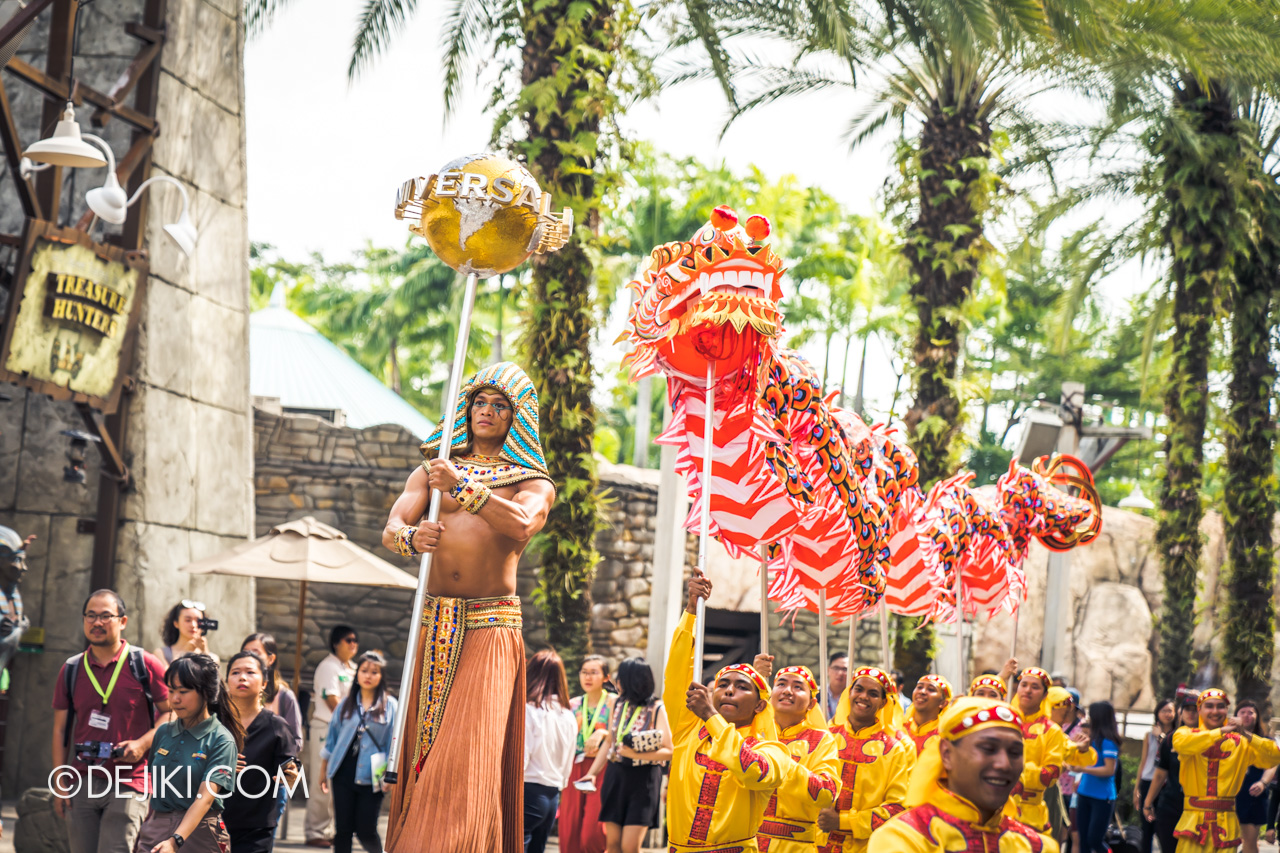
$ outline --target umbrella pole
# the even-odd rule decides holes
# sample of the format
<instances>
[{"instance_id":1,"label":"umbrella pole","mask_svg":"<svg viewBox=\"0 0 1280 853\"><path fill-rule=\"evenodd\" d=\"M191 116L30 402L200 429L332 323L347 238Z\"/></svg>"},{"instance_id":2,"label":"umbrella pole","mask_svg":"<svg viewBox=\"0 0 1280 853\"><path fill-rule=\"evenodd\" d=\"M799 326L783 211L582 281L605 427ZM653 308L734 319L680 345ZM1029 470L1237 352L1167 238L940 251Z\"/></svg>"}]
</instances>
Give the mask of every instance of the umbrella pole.
<instances>
[{"instance_id":1,"label":"umbrella pole","mask_svg":"<svg viewBox=\"0 0 1280 853\"><path fill-rule=\"evenodd\" d=\"M703 458L704 470L701 510L701 520L698 555L698 574L705 575L708 554L710 521L710 505L714 459L713 446L715 382L715 361L707 361ZM700 684L703 680L703 667L705 623L705 598L698 597L696 605L694 645L694 677Z\"/></svg>"},{"instance_id":2,"label":"umbrella pole","mask_svg":"<svg viewBox=\"0 0 1280 853\"><path fill-rule=\"evenodd\" d=\"M769 650L768 601L767 597L768 581L768 544L761 544L760 587L760 653L768 656Z\"/></svg>"},{"instance_id":3,"label":"umbrella pole","mask_svg":"<svg viewBox=\"0 0 1280 853\"><path fill-rule=\"evenodd\" d=\"M302 580L300 584L298 607L294 668L292 687L295 696L299 694L302 667L304 634L304 620L307 586L307 580ZM312 697L314 701L319 697Z\"/></svg>"},{"instance_id":4,"label":"umbrella pole","mask_svg":"<svg viewBox=\"0 0 1280 853\"><path fill-rule=\"evenodd\" d=\"M455 426L456 402L460 389L478 280L476 274L470 274L467 280L455 348L455 352L443 405L442 433L437 459L448 460ZM409 639L402 671L401 696L406 695L405 685L414 678L419 662L419 645L421 637L421 617L430 575L432 553L424 553L422 559L413 605ZM401 754L401 745L406 729L406 714L396 714L389 747L384 782L388 784L396 784ZM433 523L438 521L442 496L441 491L432 489L426 521Z\"/></svg>"}]
</instances>

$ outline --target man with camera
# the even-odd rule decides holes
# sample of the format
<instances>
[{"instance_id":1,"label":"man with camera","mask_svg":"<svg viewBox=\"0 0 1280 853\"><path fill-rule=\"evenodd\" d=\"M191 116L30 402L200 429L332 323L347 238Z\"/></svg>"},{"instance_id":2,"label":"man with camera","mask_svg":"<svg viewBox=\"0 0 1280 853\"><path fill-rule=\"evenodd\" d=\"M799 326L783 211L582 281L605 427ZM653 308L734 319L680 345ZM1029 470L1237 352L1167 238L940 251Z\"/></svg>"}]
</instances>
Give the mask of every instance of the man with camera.
<instances>
[{"instance_id":1,"label":"man with camera","mask_svg":"<svg viewBox=\"0 0 1280 853\"><path fill-rule=\"evenodd\" d=\"M69 815L70 853L131 853L140 826L148 811L150 788L146 761L156 727L170 718L164 665L154 656L122 639L128 618L123 600L112 589L94 591L83 605L83 626L89 649L66 660L55 683L52 752L54 768L70 765L73 774L54 774L58 814Z\"/></svg>"}]
</instances>

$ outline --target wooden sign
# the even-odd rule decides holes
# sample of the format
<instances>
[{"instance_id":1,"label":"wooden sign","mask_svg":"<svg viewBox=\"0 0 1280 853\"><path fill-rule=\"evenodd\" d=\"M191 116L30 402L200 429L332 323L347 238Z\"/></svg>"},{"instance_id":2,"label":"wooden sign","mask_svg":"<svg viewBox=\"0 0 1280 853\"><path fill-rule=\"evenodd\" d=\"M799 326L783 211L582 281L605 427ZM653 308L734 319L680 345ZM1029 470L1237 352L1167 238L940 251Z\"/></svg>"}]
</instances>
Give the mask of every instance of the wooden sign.
<instances>
[{"instance_id":1,"label":"wooden sign","mask_svg":"<svg viewBox=\"0 0 1280 853\"><path fill-rule=\"evenodd\" d=\"M143 254L93 242L84 231L28 219L0 343L0 380L14 382L57 399L84 402L108 415L116 411L125 377L131 368L138 321L145 294L148 266Z\"/></svg>"}]
</instances>

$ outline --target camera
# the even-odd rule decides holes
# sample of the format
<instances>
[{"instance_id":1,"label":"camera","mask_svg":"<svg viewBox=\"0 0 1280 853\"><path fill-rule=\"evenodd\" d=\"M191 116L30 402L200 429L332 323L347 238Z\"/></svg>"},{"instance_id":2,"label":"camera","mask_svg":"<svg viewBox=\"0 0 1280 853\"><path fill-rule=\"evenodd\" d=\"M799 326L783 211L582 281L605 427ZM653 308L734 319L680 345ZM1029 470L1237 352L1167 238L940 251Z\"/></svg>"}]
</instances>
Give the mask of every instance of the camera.
<instances>
[{"instance_id":1,"label":"camera","mask_svg":"<svg viewBox=\"0 0 1280 853\"><path fill-rule=\"evenodd\" d=\"M123 747L117 747L114 743L107 741L88 741L74 744L76 754L80 759L89 763L95 763L123 757Z\"/></svg>"},{"instance_id":2,"label":"camera","mask_svg":"<svg viewBox=\"0 0 1280 853\"><path fill-rule=\"evenodd\" d=\"M632 734L628 732L621 737L620 741L623 746L630 748L634 747Z\"/></svg>"},{"instance_id":3,"label":"camera","mask_svg":"<svg viewBox=\"0 0 1280 853\"><path fill-rule=\"evenodd\" d=\"M210 631L214 631L218 630L218 619L201 618L198 622L198 626L202 633L206 633Z\"/></svg>"}]
</instances>

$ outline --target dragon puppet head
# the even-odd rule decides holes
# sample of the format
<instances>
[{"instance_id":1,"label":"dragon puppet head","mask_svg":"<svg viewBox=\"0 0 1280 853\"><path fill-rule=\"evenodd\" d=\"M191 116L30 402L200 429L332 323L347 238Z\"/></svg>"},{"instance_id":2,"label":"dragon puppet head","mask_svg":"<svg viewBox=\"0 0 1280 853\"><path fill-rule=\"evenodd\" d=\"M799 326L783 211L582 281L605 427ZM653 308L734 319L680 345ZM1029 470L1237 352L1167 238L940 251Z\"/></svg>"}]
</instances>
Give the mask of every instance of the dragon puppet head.
<instances>
[{"instance_id":1,"label":"dragon puppet head","mask_svg":"<svg viewBox=\"0 0 1280 853\"><path fill-rule=\"evenodd\" d=\"M655 248L632 287L638 293L629 317L630 329L618 339L635 345L625 362L635 379L658 372L673 373L700 385L705 381L708 362L714 362L716 377L728 377L745 366L753 366L781 332L780 282L784 269L783 262L763 241L772 230L766 217L755 215L740 224L737 212L722 205L713 211L709 221L687 242L673 242Z\"/></svg>"}]
</instances>

